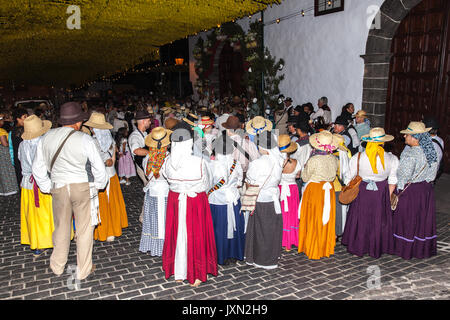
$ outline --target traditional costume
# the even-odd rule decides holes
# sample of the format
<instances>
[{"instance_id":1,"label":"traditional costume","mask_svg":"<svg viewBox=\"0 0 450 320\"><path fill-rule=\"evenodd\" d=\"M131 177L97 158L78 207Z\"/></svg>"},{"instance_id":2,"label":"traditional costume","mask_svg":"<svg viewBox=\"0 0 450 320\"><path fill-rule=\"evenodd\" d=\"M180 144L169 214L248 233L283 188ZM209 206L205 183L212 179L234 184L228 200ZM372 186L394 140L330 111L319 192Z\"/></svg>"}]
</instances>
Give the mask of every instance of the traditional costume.
<instances>
[{"instance_id":1,"label":"traditional costume","mask_svg":"<svg viewBox=\"0 0 450 320\"><path fill-rule=\"evenodd\" d=\"M335 195L334 188L332 183L335 179L338 168L338 159L330 153L337 149L338 144L336 139L329 131L323 131L310 136L310 143L314 150L311 157L307 162L301 174L302 180L306 183L299 208L299 234L298 253L304 252L310 259L319 259L322 257L328 257L334 253L335 241Z\"/></svg>"},{"instance_id":2,"label":"traditional costume","mask_svg":"<svg viewBox=\"0 0 450 320\"><path fill-rule=\"evenodd\" d=\"M246 238L245 257L247 264L266 269L272 269L277 268L281 253L281 249L283 233L283 217L279 199L280 192L278 187L281 179L283 159L278 149L277 142L274 137L270 132L265 132L256 138L257 141L262 142L257 144L261 154L261 157L251 162L248 169L245 183L251 186L257 186L260 188L256 201L255 209L248 219ZM269 138L269 143L265 143Z\"/></svg>"},{"instance_id":3,"label":"traditional costume","mask_svg":"<svg viewBox=\"0 0 450 320\"><path fill-rule=\"evenodd\" d=\"M369 135L363 136L363 141L367 142L366 150L360 154L359 167L359 175L363 180L359 186L359 192L357 198L350 204L342 240L342 244L346 245L348 252L360 256L367 254L374 258L379 258L383 253L392 254L393 250L392 221L392 211L390 205L390 196L389 185L397 185L397 178L398 158L391 153L385 152L383 148L383 144L394 139L392 135L386 135L384 129L380 128L372 128ZM358 153L350 159L350 177L353 178L357 173Z\"/></svg>"},{"instance_id":4,"label":"traditional costume","mask_svg":"<svg viewBox=\"0 0 450 320\"><path fill-rule=\"evenodd\" d=\"M77 237L77 279L84 280L94 269L92 262L93 238L94 227L98 222L98 203L97 190L105 188L108 181L106 170L98 149L92 137L81 132L75 131L70 125L81 123L85 117L80 104L75 102L67 102L60 107L60 123L63 127L50 130L38 143L32 169L33 176L43 193L52 193L52 201L54 225L53 240L53 250L50 260L50 268L57 275L63 274L68 257L70 246L70 231L72 227L72 216L74 214ZM60 152L58 157L54 158L59 148Z\"/></svg>"},{"instance_id":5,"label":"traditional costume","mask_svg":"<svg viewBox=\"0 0 450 320\"><path fill-rule=\"evenodd\" d=\"M217 256L211 212L206 193L209 189L211 184L211 174L206 161L201 157L193 156L193 136L192 129L184 121L175 126L171 138L171 153L163 164L160 172L169 184L169 191L167 203L165 236L163 254L163 268L167 280L172 274L178 282L186 279L192 284L196 285L207 280L207 273L217 275Z\"/></svg>"},{"instance_id":6,"label":"traditional costume","mask_svg":"<svg viewBox=\"0 0 450 320\"><path fill-rule=\"evenodd\" d=\"M398 180L397 189L400 191L405 190L399 197L398 205L395 211L393 220L394 250L395 254L405 259L418 258L428 258L437 254L437 241L434 191L431 182L435 180L438 167L437 155L428 132L432 128L426 128L422 122L411 122L406 130L400 131L401 133L410 135L419 141L419 146L406 146L401 155L397 174Z\"/></svg>"},{"instance_id":7,"label":"traditional costume","mask_svg":"<svg viewBox=\"0 0 450 320\"><path fill-rule=\"evenodd\" d=\"M18 187L16 173L11 161L10 151L8 146L4 146L0 144L0 196L7 196L15 194L18 192ZM8 141L8 134L6 130L0 127L0 136L4 136L8 143L13 143L10 141Z\"/></svg>"},{"instance_id":8,"label":"traditional costume","mask_svg":"<svg viewBox=\"0 0 450 320\"><path fill-rule=\"evenodd\" d=\"M113 127L106 122L103 114L94 112L85 125L92 128L93 132L93 137L97 144L103 161L112 160L112 165L105 168L109 176L109 182L105 190L99 192L98 197L99 198L100 222L94 232L94 239L101 241L113 241L114 238L122 235L122 229L128 227L128 221L126 209L118 177L114 165L116 154L116 145L109 130Z\"/></svg>"},{"instance_id":9,"label":"traditional costume","mask_svg":"<svg viewBox=\"0 0 450 320\"><path fill-rule=\"evenodd\" d=\"M334 134L334 135L338 141L338 147L333 154L339 159L339 163L338 170L336 177L333 183L334 185L336 200L336 221L335 226L336 236L340 237L342 235L346 221L348 206L340 203L338 199L339 199L339 195L342 190L343 185L347 185L351 179L349 175L349 161L352 156L350 151L345 145L345 141L343 137L338 134Z\"/></svg>"},{"instance_id":10,"label":"traditional costume","mask_svg":"<svg viewBox=\"0 0 450 320\"><path fill-rule=\"evenodd\" d=\"M245 221L244 216L241 212L240 193L238 189L242 186L243 173L242 168L239 162L233 158L233 153L232 140L224 134L216 139L218 142L224 140L230 140L215 144L215 160L211 162L211 170L213 177L214 185L208 192L209 200L213 222L218 261L221 265L226 264L231 259L243 260L244 256L245 242ZM220 148L228 144L228 148Z\"/></svg>"},{"instance_id":11,"label":"traditional costume","mask_svg":"<svg viewBox=\"0 0 450 320\"><path fill-rule=\"evenodd\" d=\"M282 246L288 251L290 250L292 245L298 246L298 228L299 226L298 211L300 200L298 187L296 182L296 178L302 168L300 162L294 159L292 160L286 159L284 163L286 164L288 160L295 161L296 164L294 169L289 173L282 173L282 174L279 186L280 192L280 202L282 211L283 223L283 231ZM279 149L283 156L291 154L297 150L297 143L290 140L289 135L280 135L278 143Z\"/></svg>"},{"instance_id":12,"label":"traditional costume","mask_svg":"<svg viewBox=\"0 0 450 320\"><path fill-rule=\"evenodd\" d=\"M168 149L170 142L170 137L171 131L158 126L152 130L151 134L147 136L145 141L149 149L149 153L145 158L143 162L149 182L144 189L145 194L144 203L144 210L142 228L142 233L140 242L139 251L146 253L147 251L153 256L162 256L164 243L167 200L169 190L169 186L166 179L160 174L160 170L169 153Z\"/></svg>"},{"instance_id":13,"label":"traditional costume","mask_svg":"<svg viewBox=\"0 0 450 320\"><path fill-rule=\"evenodd\" d=\"M46 120L43 121L34 114L24 120L24 132L22 136L23 141L19 144L18 157L22 168L21 195L21 203L20 207L21 217L21 244L28 245L36 257L43 253L42 249L53 248L52 235L54 230L54 226L52 204L52 198L50 194L42 194L32 174L32 166L38 143L42 137L51 127L52 123Z\"/></svg>"}]
</instances>

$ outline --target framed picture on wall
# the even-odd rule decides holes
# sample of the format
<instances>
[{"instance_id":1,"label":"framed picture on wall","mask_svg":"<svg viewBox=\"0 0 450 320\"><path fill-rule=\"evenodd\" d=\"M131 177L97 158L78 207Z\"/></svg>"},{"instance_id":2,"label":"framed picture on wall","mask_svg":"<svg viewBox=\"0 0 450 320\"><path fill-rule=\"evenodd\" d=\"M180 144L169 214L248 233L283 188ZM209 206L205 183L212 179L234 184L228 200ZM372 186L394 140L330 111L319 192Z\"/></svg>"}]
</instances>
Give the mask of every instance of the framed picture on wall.
<instances>
[{"instance_id":1,"label":"framed picture on wall","mask_svg":"<svg viewBox=\"0 0 450 320\"><path fill-rule=\"evenodd\" d=\"M314 11L314 15L317 16L343 11L344 9L344 0L315 0Z\"/></svg>"}]
</instances>

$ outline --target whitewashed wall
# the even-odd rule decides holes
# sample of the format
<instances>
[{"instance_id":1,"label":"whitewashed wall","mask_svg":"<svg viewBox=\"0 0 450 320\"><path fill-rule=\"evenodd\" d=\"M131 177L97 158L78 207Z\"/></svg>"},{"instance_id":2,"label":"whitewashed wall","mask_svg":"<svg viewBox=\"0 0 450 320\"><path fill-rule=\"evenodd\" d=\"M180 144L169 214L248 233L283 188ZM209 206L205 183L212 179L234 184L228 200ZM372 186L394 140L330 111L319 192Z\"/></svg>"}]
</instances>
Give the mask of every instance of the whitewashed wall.
<instances>
[{"instance_id":1,"label":"whitewashed wall","mask_svg":"<svg viewBox=\"0 0 450 320\"><path fill-rule=\"evenodd\" d=\"M344 11L326 15L314 17L313 11L307 12L305 17L299 16L270 25L265 26L264 40L272 55L285 60L286 65L282 72L285 74L285 79L281 84L280 90L286 96L292 97L295 105L311 101L317 110L317 99L327 95L332 112L333 120L340 114L342 106L348 102L354 103L356 111L361 109L364 67L363 59L359 56L364 54L369 30L366 23L373 17L373 13L368 10L370 6L381 6L384 0L346 0ZM281 5L270 7L263 13L265 22L313 7L315 0L284 0ZM249 17L237 22L248 31ZM196 77L192 60L191 81L195 81ZM191 51L198 38L193 36L190 40ZM255 14L252 19L259 18L260 14Z\"/></svg>"}]
</instances>

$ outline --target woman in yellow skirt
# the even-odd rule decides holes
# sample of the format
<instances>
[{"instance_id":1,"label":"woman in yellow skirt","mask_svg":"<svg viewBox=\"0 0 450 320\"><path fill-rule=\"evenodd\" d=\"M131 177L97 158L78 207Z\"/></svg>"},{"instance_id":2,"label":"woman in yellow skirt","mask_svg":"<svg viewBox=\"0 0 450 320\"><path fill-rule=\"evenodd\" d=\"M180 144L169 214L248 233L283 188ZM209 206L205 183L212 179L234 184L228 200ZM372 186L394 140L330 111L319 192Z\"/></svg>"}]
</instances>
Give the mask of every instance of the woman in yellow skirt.
<instances>
[{"instance_id":1,"label":"woman in yellow skirt","mask_svg":"<svg viewBox=\"0 0 450 320\"><path fill-rule=\"evenodd\" d=\"M333 254L336 241L335 236L335 214L336 210L335 193L333 182L336 176L338 168L338 159L331 154L338 147L338 143L331 133L327 131L322 131L311 136L309 140L311 145L314 149L301 174L302 180L306 183L299 208L299 234L298 253L304 252L310 259L319 259L322 257L328 257Z\"/></svg>"},{"instance_id":2,"label":"woman in yellow skirt","mask_svg":"<svg viewBox=\"0 0 450 320\"><path fill-rule=\"evenodd\" d=\"M21 136L23 140L19 145L18 154L22 169L21 194L21 244L29 245L35 257L39 256L47 249L53 247L52 236L54 228L52 204L52 198L50 194L42 194L32 176L32 165L36 152L37 145L42 136L51 128L52 122L45 120L43 121L35 115L33 115L25 119L24 124L24 132Z\"/></svg>"},{"instance_id":3,"label":"woman in yellow skirt","mask_svg":"<svg viewBox=\"0 0 450 320\"><path fill-rule=\"evenodd\" d=\"M122 229L128 227L128 219L125 204L118 177L115 170L114 165L116 158L116 145L109 130L113 127L107 123L103 114L94 112L85 125L91 128L93 137L98 145L102 158L105 163L107 171L110 177L109 182L105 190L98 193L100 217L100 221L94 232L94 240L111 242L117 237L122 235Z\"/></svg>"}]
</instances>

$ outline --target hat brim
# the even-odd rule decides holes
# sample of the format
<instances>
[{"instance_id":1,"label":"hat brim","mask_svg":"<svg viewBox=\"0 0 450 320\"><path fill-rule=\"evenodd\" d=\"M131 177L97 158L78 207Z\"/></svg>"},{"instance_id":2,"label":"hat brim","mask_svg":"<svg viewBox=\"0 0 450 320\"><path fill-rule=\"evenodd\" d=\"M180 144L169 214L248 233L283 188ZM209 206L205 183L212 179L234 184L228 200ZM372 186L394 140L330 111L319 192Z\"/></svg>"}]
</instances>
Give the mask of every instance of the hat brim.
<instances>
[{"instance_id":1,"label":"hat brim","mask_svg":"<svg viewBox=\"0 0 450 320\"><path fill-rule=\"evenodd\" d=\"M85 113L81 113L81 114L71 119L67 119L61 118L58 119L58 123L64 126L65 125L71 125L79 122L83 122L86 120L86 116Z\"/></svg>"},{"instance_id":2,"label":"hat brim","mask_svg":"<svg viewBox=\"0 0 450 320\"><path fill-rule=\"evenodd\" d=\"M285 149L280 151L282 153L291 153L296 151L298 147L296 143L292 141L291 142L289 147Z\"/></svg>"},{"instance_id":3,"label":"hat brim","mask_svg":"<svg viewBox=\"0 0 450 320\"><path fill-rule=\"evenodd\" d=\"M215 123L214 121L210 120L211 121L201 122L199 124L207 126L212 125Z\"/></svg>"},{"instance_id":4,"label":"hat brim","mask_svg":"<svg viewBox=\"0 0 450 320\"><path fill-rule=\"evenodd\" d=\"M428 132L433 129L431 128L426 128L425 131L413 131L406 129L399 132L402 134L411 134L409 135L415 134L419 134Z\"/></svg>"},{"instance_id":5,"label":"hat brim","mask_svg":"<svg viewBox=\"0 0 450 320\"><path fill-rule=\"evenodd\" d=\"M326 151L330 151L318 145L320 144L316 141L316 137L321 133L317 133L310 136L309 141L312 147L319 150ZM332 141L330 145L332 149L332 151L334 151L338 148L339 144L338 137L337 139L334 135L332 138Z\"/></svg>"},{"instance_id":6,"label":"hat brim","mask_svg":"<svg viewBox=\"0 0 450 320\"><path fill-rule=\"evenodd\" d=\"M30 140L38 137L41 136L50 130L52 126L52 122L47 120L43 120L43 127L38 131L30 133L31 132L24 132L21 136L22 139L25 140Z\"/></svg>"},{"instance_id":7,"label":"hat brim","mask_svg":"<svg viewBox=\"0 0 450 320\"><path fill-rule=\"evenodd\" d=\"M186 118L181 119L193 127L197 126L198 125Z\"/></svg>"},{"instance_id":8,"label":"hat brim","mask_svg":"<svg viewBox=\"0 0 450 320\"><path fill-rule=\"evenodd\" d=\"M254 135L256 134L253 128L252 127L253 122L251 119L246 125L246 132L249 134ZM271 131L273 127L272 122L267 120L265 120L266 126L263 131L258 132L260 133L266 131Z\"/></svg>"},{"instance_id":9,"label":"hat brim","mask_svg":"<svg viewBox=\"0 0 450 320\"><path fill-rule=\"evenodd\" d=\"M362 141L369 142L388 142L394 140L394 136L386 134L383 138L379 138L375 140L363 140L369 138L370 138L370 134L366 134L368 135L363 135L361 138Z\"/></svg>"},{"instance_id":10,"label":"hat brim","mask_svg":"<svg viewBox=\"0 0 450 320\"><path fill-rule=\"evenodd\" d=\"M172 132L171 130L167 129L165 129L166 134L167 134L165 138L162 140L161 141L161 148L168 146L171 143L170 136ZM146 136L145 141L146 146L153 148L157 148L157 146L158 142L152 139L151 134Z\"/></svg>"},{"instance_id":11,"label":"hat brim","mask_svg":"<svg viewBox=\"0 0 450 320\"><path fill-rule=\"evenodd\" d=\"M95 123L88 121L84 123L84 125L90 127L98 129L112 129L113 127L112 125L108 123L102 124Z\"/></svg>"}]
</instances>

